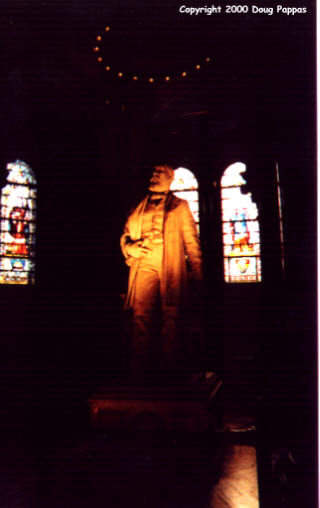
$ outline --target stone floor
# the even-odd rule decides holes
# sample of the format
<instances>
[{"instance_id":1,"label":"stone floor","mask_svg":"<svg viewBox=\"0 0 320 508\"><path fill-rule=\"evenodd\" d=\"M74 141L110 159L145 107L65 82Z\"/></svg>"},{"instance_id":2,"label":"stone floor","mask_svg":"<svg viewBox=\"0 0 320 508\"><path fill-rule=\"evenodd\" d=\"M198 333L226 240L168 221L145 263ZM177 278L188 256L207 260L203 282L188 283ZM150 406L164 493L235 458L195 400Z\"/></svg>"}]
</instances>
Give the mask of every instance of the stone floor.
<instances>
[{"instance_id":1,"label":"stone floor","mask_svg":"<svg viewBox=\"0 0 320 508\"><path fill-rule=\"evenodd\" d=\"M0 508L103 508L132 508L228 508L241 507L254 508L258 506L258 494L256 473L254 415L238 414L236 409L225 405L219 427L207 433L195 434L184 432L168 432L164 428L150 429L136 428L123 432L93 431L89 425L81 430L70 426L55 434L49 424L39 436L31 433L28 442L24 434L17 440L17 432L12 431L12 439L7 441L4 447L2 473L0 483ZM241 499L241 504L237 504L236 499Z\"/></svg>"},{"instance_id":2,"label":"stone floor","mask_svg":"<svg viewBox=\"0 0 320 508\"><path fill-rule=\"evenodd\" d=\"M0 507L31 508L46 506L46 508L80 508L89 507L100 508L104 507L121 508L133 507L172 508L213 508L258 507L258 499L255 446L248 439L249 444L233 444L234 439L222 433L214 436L177 436L173 438L167 435L144 434L140 435L91 434L75 435L56 444L46 447L37 463L34 463L28 474L22 474L26 464L13 474L2 477L3 487Z\"/></svg>"},{"instance_id":3,"label":"stone floor","mask_svg":"<svg viewBox=\"0 0 320 508\"><path fill-rule=\"evenodd\" d=\"M293 448L274 450L274 478L271 474L271 457L267 457L264 467L256 415L257 411L257 398L254 392L236 384L225 382L214 410L219 413L217 426L208 433L195 434L167 432L164 428L150 429L135 428L122 433L99 431L93 431L89 423L89 414L75 415L68 425L61 425L58 431L54 422L45 416L38 433L32 429L19 431L19 427L6 431L2 449L0 477L0 508L212 508L299 508L303 505L314 508L316 505L307 500L304 505L305 494L308 490L308 463L302 453ZM270 473L269 484L262 476ZM272 496L264 496L266 489ZM268 501L261 502L262 497Z\"/></svg>"}]
</instances>

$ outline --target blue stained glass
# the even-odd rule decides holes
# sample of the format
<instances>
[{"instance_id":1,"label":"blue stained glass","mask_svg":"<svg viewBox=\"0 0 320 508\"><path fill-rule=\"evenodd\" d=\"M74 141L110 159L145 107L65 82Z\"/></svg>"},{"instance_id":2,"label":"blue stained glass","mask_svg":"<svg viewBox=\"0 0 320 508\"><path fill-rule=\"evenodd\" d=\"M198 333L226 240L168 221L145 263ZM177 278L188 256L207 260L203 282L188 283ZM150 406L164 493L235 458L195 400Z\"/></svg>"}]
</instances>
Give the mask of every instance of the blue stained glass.
<instances>
[{"instance_id":1,"label":"blue stained glass","mask_svg":"<svg viewBox=\"0 0 320 508\"><path fill-rule=\"evenodd\" d=\"M261 282L260 238L257 206L253 201L250 193L243 193L241 187L247 184L242 175L246 170L245 164L237 162L226 169L221 179L221 196L224 263L224 277L226 282Z\"/></svg>"}]
</instances>

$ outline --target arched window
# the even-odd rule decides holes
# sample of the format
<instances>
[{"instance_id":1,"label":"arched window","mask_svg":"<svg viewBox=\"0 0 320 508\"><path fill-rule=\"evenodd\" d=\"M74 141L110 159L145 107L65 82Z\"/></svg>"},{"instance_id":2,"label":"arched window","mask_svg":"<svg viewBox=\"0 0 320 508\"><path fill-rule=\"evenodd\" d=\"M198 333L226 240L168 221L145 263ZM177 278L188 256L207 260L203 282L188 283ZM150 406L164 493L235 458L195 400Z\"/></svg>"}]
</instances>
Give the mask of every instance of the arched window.
<instances>
[{"instance_id":1,"label":"arched window","mask_svg":"<svg viewBox=\"0 0 320 508\"><path fill-rule=\"evenodd\" d=\"M32 170L26 163L16 159L16 162L7 164L8 175L7 176L7 183L3 188L1 192L0 251L0 284L34 284L34 279L35 263L34 259L35 253L35 238L36 180Z\"/></svg>"},{"instance_id":2,"label":"arched window","mask_svg":"<svg viewBox=\"0 0 320 508\"><path fill-rule=\"evenodd\" d=\"M175 176L170 188L174 193L179 198L187 200L197 226L197 227L199 233L199 207L198 188L198 184L197 180L194 175L191 171L185 168L180 167L175 170Z\"/></svg>"},{"instance_id":3,"label":"arched window","mask_svg":"<svg viewBox=\"0 0 320 508\"><path fill-rule=\"evenodd\" d=\"M240 174L246 172L246 165L240 162L236 162L228 167L225 171L221 179L222 228L223 235L224 279L227 282L260 282L262 278L261 273L261 260L260 237L257 205L252 200L251 193L242 194L241 187L247 183Z\"/></svg>"}]
</instances>

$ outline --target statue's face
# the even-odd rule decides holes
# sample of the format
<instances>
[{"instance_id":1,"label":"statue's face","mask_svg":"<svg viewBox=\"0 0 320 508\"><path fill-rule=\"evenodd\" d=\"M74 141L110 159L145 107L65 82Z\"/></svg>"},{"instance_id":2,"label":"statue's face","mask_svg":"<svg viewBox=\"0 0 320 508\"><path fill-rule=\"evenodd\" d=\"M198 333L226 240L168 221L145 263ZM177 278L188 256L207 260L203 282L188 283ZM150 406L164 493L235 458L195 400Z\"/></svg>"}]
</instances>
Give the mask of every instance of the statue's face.
<instances>
[{"instance_id":1,"label":"statue's face","mask_svg":"<svg viewBox=\"0 0 320 508\"><path fill-rule=\"evenodd\" d=\"M152 175L150 180L149 189L154 192L163 192L168 191L173 180L172 172L169 168L165 166L160 165L154 167Z\"/></svg>"}]
</instances>

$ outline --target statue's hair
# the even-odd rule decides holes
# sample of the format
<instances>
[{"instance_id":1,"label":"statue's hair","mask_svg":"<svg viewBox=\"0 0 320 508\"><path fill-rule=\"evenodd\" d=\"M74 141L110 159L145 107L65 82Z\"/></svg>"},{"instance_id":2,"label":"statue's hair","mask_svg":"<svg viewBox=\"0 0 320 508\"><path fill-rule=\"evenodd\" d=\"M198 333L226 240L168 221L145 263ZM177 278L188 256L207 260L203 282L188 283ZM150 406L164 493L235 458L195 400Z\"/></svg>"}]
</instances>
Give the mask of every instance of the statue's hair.
<instances>
[{"instance_id":1,"label":"statue's hair","mask_svg":"<svg viewBox=\"0 0 320 508\"><path fill-rule=\"evenodd\" d=\"M174 171L175 171L173 167L167 164L162 164L161 166L165 169L167 173L172 180L174 179Z\"/></svg>"}]
</instances>

